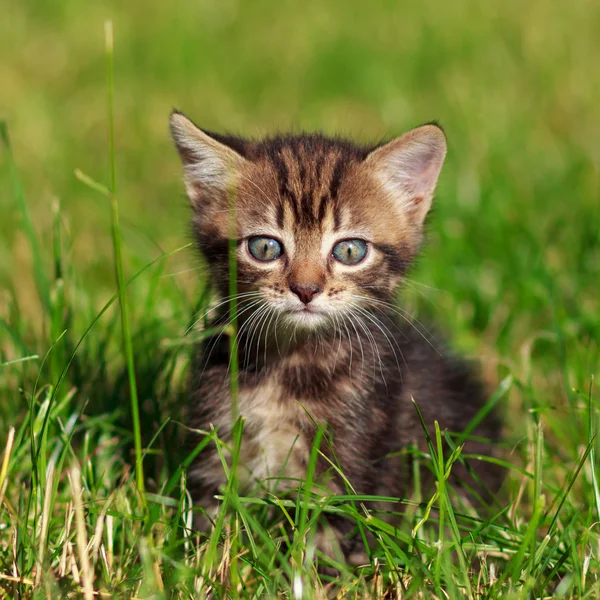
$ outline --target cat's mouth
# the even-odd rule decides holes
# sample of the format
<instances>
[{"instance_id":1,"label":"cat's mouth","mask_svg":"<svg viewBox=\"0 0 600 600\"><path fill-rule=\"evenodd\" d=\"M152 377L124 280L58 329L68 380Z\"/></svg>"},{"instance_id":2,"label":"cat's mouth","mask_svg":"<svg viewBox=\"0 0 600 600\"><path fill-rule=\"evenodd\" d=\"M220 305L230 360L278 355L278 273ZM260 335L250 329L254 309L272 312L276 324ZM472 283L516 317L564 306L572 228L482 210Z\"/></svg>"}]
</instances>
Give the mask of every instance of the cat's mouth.
<instances>
[{"instance_id":1,"label":"cat's mouth","mask_svg":"<svg viewBox=\"0 0 600 600\"><path fill-rule=\"evenodd\" d=\"M321 308L308 304L301 307L286 310L286 318L296 324L309 326L310 327L317 326L326 320L326 312Z\"/></svg>"},{"instance_id":2,"label":"cat's mouth","mask_svg":"<svg viewBox=\"0 0 600 600\"><path fill-rule=\"evenodd\" d=\"M311 304L307 304L300 308L296 309L296 311L294 312L303 313L318 314L322 314L322 310L318 308Z\"/></svg>"},{"instance_id":3,"label":"cat's mouth","mask_svg":"<svg viewBox=\"0 0 600 600\"><path fill-rule=\"evenodd\" d=\"M299 307L295 307L287 312L291 313L290 314L307 316L305 315L321 315L321 316L325 315L325 311L320 307L310 303L311 304L306 304Z\"/></svg>"}]
</instances>

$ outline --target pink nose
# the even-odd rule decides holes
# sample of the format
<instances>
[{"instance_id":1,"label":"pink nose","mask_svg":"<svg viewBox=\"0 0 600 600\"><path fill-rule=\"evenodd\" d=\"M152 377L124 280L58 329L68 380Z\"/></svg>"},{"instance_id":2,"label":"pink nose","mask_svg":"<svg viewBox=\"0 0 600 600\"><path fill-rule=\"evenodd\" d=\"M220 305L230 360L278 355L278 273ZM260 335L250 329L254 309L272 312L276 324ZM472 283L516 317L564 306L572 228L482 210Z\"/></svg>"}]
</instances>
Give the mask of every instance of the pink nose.
<instances>
[{"instance_id":1,"label":"pink nose","mask_svg":"<svg viewBox=\"0 0 600 600\"><path fill-rule=\"evenodd\" d=\"M323 287L313 284L303 285L295 284L290 285L290 290L305 304L310 303L313 298L323 291Z\"/></svg>"}]
</instances>

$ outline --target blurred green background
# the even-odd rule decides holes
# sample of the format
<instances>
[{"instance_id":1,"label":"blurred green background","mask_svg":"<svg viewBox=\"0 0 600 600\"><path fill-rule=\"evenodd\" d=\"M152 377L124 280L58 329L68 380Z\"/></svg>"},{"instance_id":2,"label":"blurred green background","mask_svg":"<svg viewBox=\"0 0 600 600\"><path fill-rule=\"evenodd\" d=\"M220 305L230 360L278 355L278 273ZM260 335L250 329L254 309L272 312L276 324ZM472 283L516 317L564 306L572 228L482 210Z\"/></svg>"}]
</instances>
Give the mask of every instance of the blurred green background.
<instances>
[{"instance_id":1,"label":"blurred green background","mask_svg":"<svg viewBox=\"0 0 600 600\"><path fill-rule=\"evenodd\" d=\"M517 351L538 335L558 336L576 355L574 385L583 384L594 370L598 356L600 275L599 229L600 89L600 3L595 0L406 2L341 0L273 1L198 0L105 2L4 0L0 22L0 117L7 120L26 197L51 262L51 203L59 198L68 235L69 261L76 267L82 287L97 307L114 289L108 202L74 177L76 167L105 184L108 180L104 21L114 22L115 50L117 192L121 208L128 273L189 239L187 202L183 196L178 159L168 136L168 113L176 106L205 128L254 136L285 130L320 130L374 142L435 118L444 126L449 140L449 153L440 184L427 249L412 278L429 286L414 301L416 309L429 314L470 351L498 359L490 364L519 362ZM9 182L6 153L1 154L0 174L0 285L17 289L23 311L35 320L36 307L30 256ZM174 272L197 264L191 252L168 267ZM548 348L549 367L542 379L554 377L558 349Z\"/></svg>"},{"instance_id":2,"label":"blurred green background","mask_svg":"<svg viewBox=\"0 0 600 600\"><path fill-rule=\"evenodd\" d=\"M457 543L420 529L431 550L410 558L410 586L431 576L449 597L460 597L469 578L480 597L566 597L581 598L597 589L599 495L594 477L600 453L600 403L591 378L600 374L600 8L599 0L457 0L449 1L271 0L109 0L0 0L0 120L8 124L18 171L41 252L34 252L12 176L10 155L0 141L0 454L10 425L18 428L5 496L19 510L0 535L0 564L24 579L17 589L28 595L30 578L43 583L31 594L78 594L64 576L61 556L72 556L73 489L66 476L74 457L84 473L86 529L96 537L109 505L116 516L114 566L103 569L96 547L97 589L148 596L163 574L167 587L208 582L217 596L224 579L247 578L234 597L262 584L262 561L247 572L239 537L226 537L237 575L223 577L221 555L200 545L187 559L189 539L167 503L143 525L131 475L132 416L117 302L96 322L98 311L116 291L109 200L76 178L76 168L105 185L110 184L104 23L111 19L114 27L117 198L119 202L126 277L191 239L179 160L169 138L168 117L174 106L208 129L255 136L282 131L320 130L367 142L391 137L434 119L447 131L449 150L429 224L428 243L400 298L404 310L447 334L454 348L479 359L490 395L507 419L503 457L513 465L505 486L511 508L491 528L470 517L464 548L483 569L464 574ZM146 489L163 494L163 483L178 472L188 397L185 384L198 314L206 309L204 265L189 248L149 268L127 289L145 461ZM42 543L48 493L43 492L45 465L60 452L50 530ZM406 559L394 540L386 551L380 586L388 557L401 566ZM274 552L260 537L259 554ZM48 291L41 306L35 284ZM237 516L225 528L241 532ZM43 555L48 577L38 578ZM409 508L408 527L420 513Z\"/></svg>"}]
</instances>

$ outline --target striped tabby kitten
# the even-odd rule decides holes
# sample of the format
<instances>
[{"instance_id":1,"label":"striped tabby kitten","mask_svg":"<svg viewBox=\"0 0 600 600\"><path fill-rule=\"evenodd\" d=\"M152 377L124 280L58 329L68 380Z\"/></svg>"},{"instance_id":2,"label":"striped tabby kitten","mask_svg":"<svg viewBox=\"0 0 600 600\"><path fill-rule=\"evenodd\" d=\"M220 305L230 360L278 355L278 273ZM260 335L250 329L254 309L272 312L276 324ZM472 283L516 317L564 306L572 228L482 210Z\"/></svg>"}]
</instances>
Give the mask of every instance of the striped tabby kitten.
<instances>
[{"instance_id":1,"label":"striped tabby kitten","mask_svg":"<svg viewBox=\"0 0 600 600\"><path fill-rule=\"evenodd\" d=\"M401 497L411 494L412 470L401 450L412 443L425 449L423 430L411 399L415 400L431 430L435 419L450 432L461 432L485 402L481 387L464 364L439 353L393 304L394 292L418 251L423 237L423 226L447 149L443 132L435 124L419 127L385 144L366 147L316 134L278 137L252 141L202 131L180 112L171 116L172 135L184 165L186 190L193 208L193 223L197 244L209 263L215 284L222 296L228 295L228 249L231 197L235 197L239 331L239 412L245 419L238 477L244 493L295 487L304 475L317 423L328 424L335 456L356 492ZM194 373L190 404L192 427L204 430L216 427L221 437L229 440L233 421L230 397L228 341L224 335L205 342ZM197 502L210 511L225 476L215 447L204 450L189 474ZM464 453L490 453L482 439L498 440L499 424L493 415L476 428L477 441L467 441ZM345 493L345 486L325 459L316 465L322 481L335 493ZM478 475L493 489L498 476L486 463L478 463ZM229 322L227 301L220 305L219 323ZM334 523L336 530L344 532L344 522ZM331 457L331 451L322 443L323 452Z\"/></svg>"}]
</instances>

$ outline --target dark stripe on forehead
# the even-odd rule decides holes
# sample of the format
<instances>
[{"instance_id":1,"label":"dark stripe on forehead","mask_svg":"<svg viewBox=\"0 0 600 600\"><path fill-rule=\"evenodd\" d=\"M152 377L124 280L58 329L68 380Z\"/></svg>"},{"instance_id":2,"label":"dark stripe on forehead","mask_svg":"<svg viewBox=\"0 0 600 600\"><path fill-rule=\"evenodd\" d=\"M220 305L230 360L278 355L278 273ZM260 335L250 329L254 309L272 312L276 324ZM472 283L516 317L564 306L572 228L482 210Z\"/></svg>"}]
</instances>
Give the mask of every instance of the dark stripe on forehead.
<instances>
[{"instance_id":1,"label":"dark stripe on forehead","mask_svg":"<svg viewBox=\"0 0 600 600\"><path fill-rule=\"evenodd\" d=\"M338 157L334 167L329 187L329 193L333 206L334 227L334 231L338 231L341 225L340 205L337 196L343 173L346 166L341 156Z\"/></svg>"},{"instance_id":2,"label":"dark stripe on forehead","mask_svg":"<svg viewBox=\"0 0 600 600\"><path fill-rule=\"evenodd\" d=\"M298 223L305 227L314 227L316 224L316 216L313 209L313 203L314 196L318 182L318 174L311 171L310 166L310 161L314 158L309 149L303 144L290 146L290 149L298 168L299 188L302 190L299 204L301 212L301 218Z\"/></svg>"},{"instance_id":3,"label":"dark stripe on forehead","mask_svg":"<svg viewBox=\"0 0 600 600\"><path fill-rule=\"evenodd\" d=\"M285 211L282 199L280 199L280 200L276 207L276 218L277 226L281 229L282 229L284 225L284 221Z\"/></svg>"},{"instance_id":4,"label":"dark stripe on forehead","mask_svg":"<svg viewBox=\"0 0 600 600\"><path fill-rule=\"evenodd\" d=\"M304 189L302 193L302 197L301 204L302 209L303 225L308 227L312 227L316 224L315 220L315 216L313 212L313 201L312 203L313 194L311 189L305 190Z\"/></svg>"},{"instance_id":5,"label":"dark stripe on forehead","mask_svg":"<svg viewBox=\"0 0 600 600\"><path fill-rule=\"evenodd\" d=\"M317 157L315 164L315 183L319 181L321 174L321 170L322 170L325 159L325 155L321 152Z\"/></svg>"},{"instance_id":6,"label":"dark stripe on forehead","mask_svg":"<svg viewBox=\"0 0 600 600\"><path fill-rule=\"evenodd\" d=\"M294 162L295 169L287 169L288 177L286 184L287 193L286 196L293 209L296 225L310 228L315 226L315 216L313 213L313 196L312 183L308 177L308 172L306 161L307 157L305 153L303 145L291 145L287 147ZM296 171L298 180L292 185L290 178L295 170ZM293 192L294 189L300 189L300 196Z\"/></svg>"},{"instance_id":7,"label":"dark stripe on forehead","mask_svg":"<svg viewBox=\"0 0 600 600\"><path fill-rule=\"evenodd\" d=\"M342 176L346 166L341 156L338 156L334 167L329 187L329 193L332 200L334 201L336 200Z\"/></svg>"},{"instance_id":8,"label":"dark stripe on forehead","mask_svg":"<svg viewBox=\"0 0 600 600\"><path fill-rule=\"evenodd\" d=\"M327 208L328 196L325 194L323 194L320 199L320 201L318 209L317 219L318 223L321 223L324 219L326 214Z\"/></svg>"},{"instance_id":9,"label":"dark stripe on forehead","mask_svg":"<svg viewBox=\"0 0 600 600\"><path fill-rule=\"evenodd\" d=\"M314 216L317 224L321 223L325 217L327 206L327 194L319 194L323 187L321 182L323 166L325 162L326 158L325 154L322 152L318 154L315 162L312 183L313 207L315 210ZM318 204L317 202L317 198L319 198Z\"/></svg>"},{"instance_id":10,"label":"dark stripe on forehead","mask_svg":"<svg viewBox=\"0 0 600 600\"><path fill-rule=\"evenodd\" d=\"M336 232L340 229L341 225L341 221L340 208L338 203L334 203L333 210L334 225L333 229L335 233Z\"/></svg>"},{"instance_id":11,"label":"dark stripe on forehead","mask_svg":"<svg viewBox=\"0 0 600 600\"><path fill-rule=\"evenodd\" d=\"M280 202L287 200L292 209L297 222L300 218L300 211L293 193L289 185L289 170L281 153L281 150L271 153L270 158L272 163L275 167L277 173ZM281 228L283 225L283 218L284 208L282 203L281 205L281 210L278 214L278 224L281 220ZM282 216L280 220L280 215Z\"/></svg>"},{"instance_id":12,"label":"dark stripe on forehead","mask_svg":"<svg viewBox=\"0 0 600 600\"><path fill-rule=\"evenodd\" d=\"M285 195L287 186L288 176L288 170L284 160L280 153L281 152L273 152L269 157L276 171L279 190L281 196Z\"/></svg>"}]
</instances>

